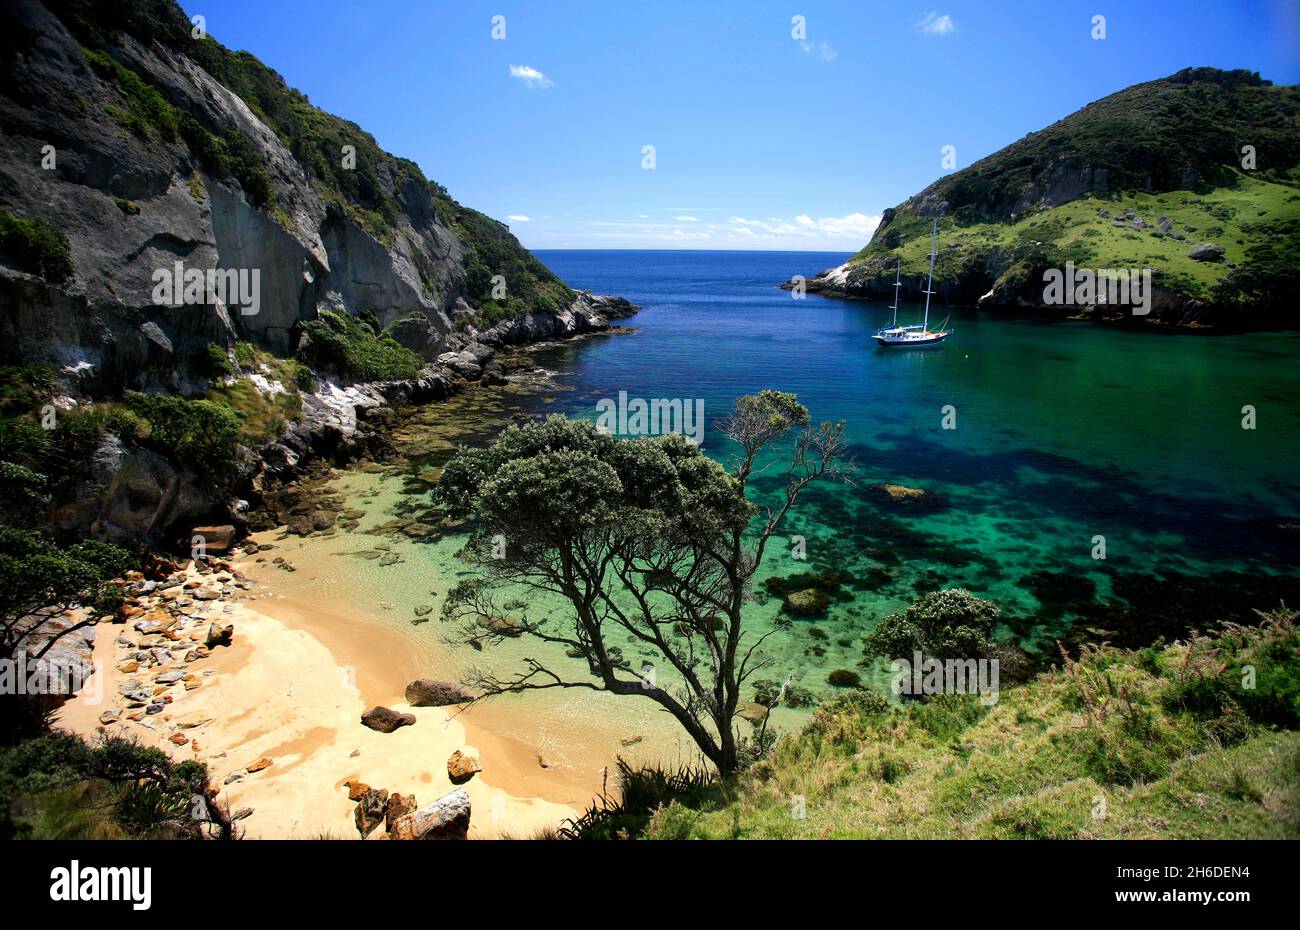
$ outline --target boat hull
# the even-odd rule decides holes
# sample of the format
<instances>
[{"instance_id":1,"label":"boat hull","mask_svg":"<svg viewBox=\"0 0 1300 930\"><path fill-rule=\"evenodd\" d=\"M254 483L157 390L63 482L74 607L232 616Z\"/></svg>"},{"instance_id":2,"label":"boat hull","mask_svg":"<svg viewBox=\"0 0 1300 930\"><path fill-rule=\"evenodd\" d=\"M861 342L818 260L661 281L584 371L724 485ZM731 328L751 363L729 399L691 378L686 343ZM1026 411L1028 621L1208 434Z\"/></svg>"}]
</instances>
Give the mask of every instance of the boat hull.
<instances>
[{"instance_id":1,"label":"boat hull","mask_svg":"<svg viewBox=\"0 0 1300 930\"><path fill-rule=\"evenodd\" d=\"M900 349L913 348L925 348L937 346L943 342L949 334L943 333L919 338L894 340L877 335L874 338L878 348Z\"/></svg>"}]
</instances>

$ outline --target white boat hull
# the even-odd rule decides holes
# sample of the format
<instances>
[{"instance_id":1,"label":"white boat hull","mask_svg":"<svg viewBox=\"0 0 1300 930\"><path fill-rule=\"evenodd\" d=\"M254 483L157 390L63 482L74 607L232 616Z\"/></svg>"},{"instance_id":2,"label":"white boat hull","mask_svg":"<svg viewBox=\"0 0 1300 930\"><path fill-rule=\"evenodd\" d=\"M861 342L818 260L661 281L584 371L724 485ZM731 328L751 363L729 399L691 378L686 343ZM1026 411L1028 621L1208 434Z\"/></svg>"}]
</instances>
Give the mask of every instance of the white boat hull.
<instances>
[{"instance_id":1,"label":"white boat hull","mask_svg":"<svg viewBox=\"0 0 1300 930\"><path fill-rule=\"evenodd\" d=\"M923 348L936 346L942 343L951 333L947 332L933 333L926 332L904 333L899 334L883 332L876 334L874 338L879 348Z\"/></svg>"}]
</instances>

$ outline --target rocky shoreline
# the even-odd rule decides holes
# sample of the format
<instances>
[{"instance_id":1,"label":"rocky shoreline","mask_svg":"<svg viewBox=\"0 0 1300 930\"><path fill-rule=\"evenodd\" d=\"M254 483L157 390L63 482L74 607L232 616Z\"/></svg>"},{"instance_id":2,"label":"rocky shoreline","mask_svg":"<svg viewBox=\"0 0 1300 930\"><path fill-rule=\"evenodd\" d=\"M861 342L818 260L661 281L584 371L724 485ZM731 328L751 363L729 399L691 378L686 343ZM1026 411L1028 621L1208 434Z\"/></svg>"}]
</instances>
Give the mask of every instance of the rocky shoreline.
<instances>
[{"instance_id":1,"label":"rocky shoreline","mask_svg":"<svg viewBox=\"0 0 1300 930\"><path fill-rule=\"evenodd\" d=\"M411 679L398 710L369 705L352 666L334 662L373 662L386 648L333 660L315 635L291 631L260 609L257 601L273 595L245 572L260 573L256 566L281 563L275 542L247 543L226 558L210 557L179 563L160 557L125 578L126 598L120 613L58 643L63 655L82 664L87 679L78 694L64 696L58 725L88 737L101 733L125 737L162 749L179 761L192 759L208 766L207 811L251 835L305 836L322 829L331 835L350 820L363 840L380 828L389 839L464 839L470 834L471 796L507 827L504 811L537 829L558 823L570 808L535 798L519 798L481 780L482 752L468 729L451 723L450 712L473 697L450 682L427 678ZM437 789L429 759L446 758L445 786L434 801L419 807L413 792L416 783ZM519 760L499 752L493 756L499 775L519 767ZM385 660L399 675L422 666L425 659L409 658L401 663ZM51 618L49 630L82 618L77 610L74 616ZM369 785L376 781L400 786L405 794ZM406 731L418 725L420 735L412 739Z\"/></svg>"},{"instance_id":2,"label":"rocky shoreline","mask_svg":"<svg viewBox=\"0 0 1300 930\"><path fill-rule=\"evenodd\" d=\"M628 332L610 322L633 316L637 308L623 298L580 293L568 313L530 313L479 333L471 329L448 338L449 348L412 380L352 383L328 380L301 396L301 413L275 441L256 448L238 447L235 471L226 493L217 493L203 477L150 450L127 448L114 436L108 435L91 459L89 477L77 499L58 508L50 522L65 534L79 532L152 549L181 552L192 549L198 537L207 551L222 552L247 533L289 522L294 517L311 519L313 511L295 510L294 487L298 478L310 474L314 464L337 465L386 455L385 432L401 408L445 400L477 384L501 385L528 363L520 350L549 341ZM290 506L283 506L286 489Z\"/></svg>"},{"instance_id":3,"label":"rocky shoreline","mask_svg":"<svg viewBox=\"0 0 1300 930\"><path fill-rule=\"evenodd\" d=\"M1241 329L1210 321L1214 307L1153 284L1151 311L1147 316L1135 316L1129 310L1103 304L1051 306L1041 302L1041 287L1013 289L995 284L1005 257L991 255L986 259L987 273L955 281L935 280L936 287L945 303L945 314L950 307L972 308L1004 314L1055 320L1074 320L1160 331L1211 334L1237 333ZM850 262L824 270L801 281L793 277L777 286L791 292L802 284L805 293L840 299L880 301L890 305L894 298L894 271L892 265L877 259L857 264ZM922 283L905 280L900 291L901 301L918 303L924 300Z\"/></svg>"}]
</instances>

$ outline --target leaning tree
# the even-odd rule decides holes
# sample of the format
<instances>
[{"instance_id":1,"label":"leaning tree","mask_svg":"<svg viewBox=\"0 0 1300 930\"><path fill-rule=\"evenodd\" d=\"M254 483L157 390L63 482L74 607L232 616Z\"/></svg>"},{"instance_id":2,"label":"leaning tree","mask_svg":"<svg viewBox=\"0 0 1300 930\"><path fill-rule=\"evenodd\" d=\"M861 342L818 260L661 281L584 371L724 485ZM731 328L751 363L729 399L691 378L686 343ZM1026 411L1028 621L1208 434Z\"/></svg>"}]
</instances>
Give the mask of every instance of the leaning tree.
<instances>
[{"instance_id":1,"label":"leaning tree","mask_svg":"<svg viewBox=\"0 0 1300 930\"><path fill-rule=\"evenodd\" d=\"M734 723L743 683L765 663L757 651L766 637L744 629L743 614L755 572L769 543L805 487L822 477L848 480L842 424L810 425L809 413L793 394L764 391L737 399L732 413L715 424L733 445L727 465L716 462L678 434L621 440L598 431L592 422L559 417L506 429L487 449L460 449L443 473L434 498L450 515L475 521L462 555L478 567L477 576L452 588L443 607L449 641L479 648L515 636L533 637L586 662L586 676L546 659L527 658L511 673L472 669L466 680L482 697L550 688L585 688L651 699L672 715L723 775L738 769L740 741ZM534 605L510 616L497 601L522 589L560 596L566 608L543 617ZM783 467L783 489L770 508L749 501L750 483L759 472ZM623 658L619 640L646 648L672 671L663 677L634 668Z\"/></svg>"}]
</instances>

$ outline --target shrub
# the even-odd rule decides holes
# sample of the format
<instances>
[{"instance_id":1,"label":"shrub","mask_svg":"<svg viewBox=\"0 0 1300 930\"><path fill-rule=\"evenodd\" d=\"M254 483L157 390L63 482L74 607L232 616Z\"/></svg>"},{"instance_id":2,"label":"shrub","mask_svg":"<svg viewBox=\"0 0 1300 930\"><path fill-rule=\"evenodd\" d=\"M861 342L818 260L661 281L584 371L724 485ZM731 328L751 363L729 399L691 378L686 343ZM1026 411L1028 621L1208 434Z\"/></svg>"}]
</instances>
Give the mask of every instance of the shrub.
<instances>
[{"instance_id":1,"label":"shrub","mask_svg":"<svg viewBox=\"0 0 1300 930\"><path fill-rule=\"evenodd\" d=\"M324 310L318 319L304 324L307 340L300 352L304 361L316 368L332 370L344 377L360 380L400 380L414 377L423 365L420 356L396 342L392 337L378 332L361 320L348 314Z\"/></svg>"},{"instance_id":2,"label":"shrub","mask_svg":"<svg viewBox=\"0 0 1300 930\"><path fill-rule=\"evenodd\" d=\"M201 363L202 370L211 377L217 377L228 376L234 372L225 346L215 343L208 343L205 347L204 356Z\"/></svg>"},{"instance_id":3,"label":"shrub","mask_svg":"<svg viewBox=\"0 0 1300 930\"><path fill-rule=\"evenodd\" d=\"M195 761L173 762L164 752L118 736L103 736L90 743L68 732L54 730L0 754L0 835L6 839L37 837L76 839L107 837L118 838L201 837L199 824L189 815L193 798L208 791L208 773L205 764Z\"/></svg>"},{"instance_id":4,"label":"shrub","mask_svg":"<svg viewBox=\"0 0 1300 930\"><path fill-rule=\"evenodd\" d=\"M56 227L40 218L24 219L4 210L0 210L0 256L5 257L21 270L52 281L63 281L72 275L74 269L67 237Z\"/></svg>"},{"instance_id":5,"label":"shrub","mask_svg":"<svg viewBox=\"0 0 1300 930\"><path fill-rule=\"evenodd\" d=\"M827 682L831 685L837 687L850 687L855 688L859 686L861 681L860 677L856 672L846 669L835 669L828 674Z\"/></svg>"},{"instance_id":6,"label":"shrub","mask_svg":"<svg viewBox=\"0 0 1300 930\"><path fill-rule=\"evenodd\" d=\"M147 434L141 437L143 443L170 457L179 464L191 467L201 474L206 473L211 478L223 477L230 464L241 424L239 416L228 408L207 400L192 400L164 395L127 392L123 402L148 425Z\"/></svg>"}]
</instances>

